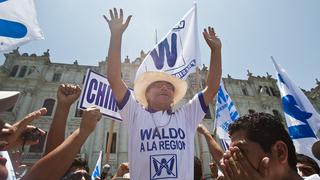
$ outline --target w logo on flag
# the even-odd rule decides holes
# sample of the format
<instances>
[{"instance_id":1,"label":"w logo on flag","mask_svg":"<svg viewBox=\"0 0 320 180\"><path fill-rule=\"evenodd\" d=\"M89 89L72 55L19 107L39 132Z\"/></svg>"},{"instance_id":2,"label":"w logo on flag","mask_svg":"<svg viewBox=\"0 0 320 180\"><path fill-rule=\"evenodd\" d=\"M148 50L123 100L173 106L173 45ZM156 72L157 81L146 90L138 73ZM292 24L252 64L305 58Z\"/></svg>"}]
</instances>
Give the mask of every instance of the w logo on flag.
<instances>
[{"instance_id":1,"label":"w logo on flag","mask_svg":"<svg viewBox=\"0 0 320 180\"><path fill-rule=\"evenodd\" d=\"M0 0L0 52L9 51L17 47L30 41L30 40L43 39L42 32L38 25L36 17L36 13L33 0Z\"/></svg>"},{"instance_id":2,"label":"w logo on flag","mask_svg":"<svg viewBox=\"0 0 320 180\"><path fill-rule=\"evenodd\" d=\"M157 44L146 57L141 64L136 74L136 79L141 74L145 72L155 71L158 72L165 72L172 75L182 79L186 79L190 73L195 72L196 66L200 64L200 58L197 27L196 5L191 8L181 20L172 28L170 30L160 43Z\"/></svg>"}]
</instances>

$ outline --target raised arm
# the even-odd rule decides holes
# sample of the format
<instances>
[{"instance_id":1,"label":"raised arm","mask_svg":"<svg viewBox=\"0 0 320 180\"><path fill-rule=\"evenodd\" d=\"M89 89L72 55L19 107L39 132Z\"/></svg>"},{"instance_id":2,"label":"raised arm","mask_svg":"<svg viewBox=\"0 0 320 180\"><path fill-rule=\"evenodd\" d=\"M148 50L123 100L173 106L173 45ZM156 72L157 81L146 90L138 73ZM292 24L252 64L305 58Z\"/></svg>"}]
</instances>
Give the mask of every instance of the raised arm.
<instances>
[{"instance_id":1,"label":"raised arm","mask_svg":"<svg viewBox=\"0 0 320 180\"><path fill-rule=\"evenodd\" d=\"M49 130L46 145L44 156L50 152L58 146L64 141L65 135L65 131L66 123L70 108L73 103L79 98L81 91L80 87L75 85L67 84L62 84L58 87L57 96L57 106L54 115L52 123Z\"/></svg>"},{"instance_id":2,"label":"raised arm","mask_svg":"<svg viewBox=\"0 0 320 180\"><path fill-rule=\"evenodd\" d=\"M218 162L222 159L224 151L223 153L223 151L219 145L211 135L211 134L205 126L201 124L199 124L197 130L200 134L204 135L205 138L208 145L209 151L216 163L217 162Z\"/></svg>"},{"instance_id":3,"label":"raised arm","mask_svg":"<svg viewBox=\"0 0 320 180\"><path fill-rule=\"evenodd\" d=\"M208 27L208 29L204 29L203 36L211 50L210 64L209 71L207 79L206 86L203 91L205 104L208 105L212 101L216 94L217 94L221 77L222 70L221 69L221 43L220 39L216 36L214 29L212 27Z\"/></svg>"},{"instance_id":4,"label":"raised arm","mask_svg":"<svg viewBox=\"0 0 320 180\"><path fill-rule=\"evenodd\" d=\"M114 10L109 10L110 14L110 18L107 18L105 15L103 16L108 23L111 34L109 49L108 54L108 61L106 69L107 70L106 74L112 90L113 94L114 95L117 102L121 102L127 90L127 87L123 81L121 77L121 44L123 32L125 31L128 26L129 23L132 16L129 16L126 20L124 24L123 21L123 11L124 10L120 9L120 13L119 15L117 9L114 8Z\"/></svg>"},{"instance_id":5,"label":"raised arm","mask_svg":"<svg viewBox=\"0 0 320 180\"><path fill-rule=\"evenodd\" d=\"M28 173L24 178L25 180L42 179L51 180L60 179L69 168L84 142L85 142L87 138L95 128L97 123L101 118L100 110L94 107L84 110L83 115L81 122L80 127L74 132L61 144L37 162L34 165Z\"/></svg>"}]
</instances>

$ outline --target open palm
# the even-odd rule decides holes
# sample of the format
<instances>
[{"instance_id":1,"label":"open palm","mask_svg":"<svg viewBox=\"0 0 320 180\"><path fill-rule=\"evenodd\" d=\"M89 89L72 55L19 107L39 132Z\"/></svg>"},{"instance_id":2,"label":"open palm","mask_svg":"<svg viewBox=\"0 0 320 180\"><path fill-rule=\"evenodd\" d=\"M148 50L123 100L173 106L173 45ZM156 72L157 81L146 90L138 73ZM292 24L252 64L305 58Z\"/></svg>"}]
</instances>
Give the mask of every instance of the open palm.
<instances>
[{"instance_id":1,"label":"open palm","mask_svg":"<svg viewBox=\"0 0 320 180\"><path fill-rule=\"evenodd\" d=\"M118 14L118 12L116 8L114 8L113 11L111 9L109 10L110 18L107 18L104 14L103 16L104 18L108 23L111 33L114 34L118 33L121 34L125 31L128 26L129 23L132 16L131 15L127 17L126 21L123 24L123 11L124 10L120 9L120 14Z\"/></svg>"}]
</instances>

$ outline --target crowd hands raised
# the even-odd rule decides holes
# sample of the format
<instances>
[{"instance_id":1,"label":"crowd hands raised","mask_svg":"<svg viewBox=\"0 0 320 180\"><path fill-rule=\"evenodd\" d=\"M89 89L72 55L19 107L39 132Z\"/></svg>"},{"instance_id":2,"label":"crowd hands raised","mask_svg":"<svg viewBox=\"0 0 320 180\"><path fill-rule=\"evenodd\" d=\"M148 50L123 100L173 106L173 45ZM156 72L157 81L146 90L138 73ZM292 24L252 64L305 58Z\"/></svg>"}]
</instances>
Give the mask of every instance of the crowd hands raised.
<instances>
[{"instance_id":1,"label":"crowd hands raised","mask_svg":"<svg viewBox=\"0 0 320 180\"><path fill-rule=\"evenodd\" d=\"M70 136L65 139L65 131L67 118L71 105L79 98L81 90L79 86L68 84L63 84L59 86L57 93L57 106L50 129L47 136L47 141L45 151L41 159L36 162L22 179L59 179L64 176L70 176L71 173L78 174L75 171L67 173L82 145L95 128L97 123L101 118L100 110L95 107L91 107L84 110L79 128L73 132ZM1 140L1 151L11 150L28 145L37 144L39 141L39 136L44 136L46 132L29 124L33 121L46 114L47 111L44 107L29 114L19 121L12 125L3 122L0 136ZM5 179L8 174L6 167L5 169L6 159L5 162L1 164L1 179ZM26 134L36 130L39 134L36 138L26 138Z\"/></svg>"},{"instance_id":2,"label":"crowd hands raised","mask_svg":"<svg viewBox=\"0 0 320 180\"><path fill-rule=\"evenodd\" d=\"M229 132L231 139L231 145L225 152L215 140L214 137L204 125L200 124L197 129L198 133L204 136L213 159L213 163L210 163L211 178L215 179L234 180L260 180L291 179L289 180L302 179L304 177L317 179L320 172L319 167L316 162L312 159L303 155L297 155L291 139L285 128L278 119L271 115L266 113L255 113L243 116L229 126ZM87 162L76 156L82 146L88 137L94 130L98 122L101 118L101 114L99 109L95 107L90 107L83 111L80 127L65 139L65 131L67 119L71 105L79 98L81 90L78 85L62 84L57 91L57 106L47 138L46 148L42 158L35 163L22 179L32 180L37 179L53 180L58 179L91 179ZM25 146L39 143L39 136L45 135L45 131L31 125L32 122L48 112L44 107L27 115L23 118L12 125L4 122L0 122L0 147L1 151L6 151ZM132 16L123 21L123 11L110 10L110 18L104 16L110 28L111 34L111 41L115 41L114 46L110 46L109 52L114 51L121 46L121 38L122 34L128 26ZM221 43L212 27L209 27L203 31L204 38L212 52L212 56L220 55ZM129 179L129 163L123 163L119 165L116 174L110 179ZM201 162L198 158L194 158L194 177L189 178L197 180L203 179ZM5 162L0 158L0 179L5 179L8 173L4 166ZM99 179L107 179L107 177L110 166L104 166ZM37 132L37 138L25 138L33 132ZM119 54L111 53L114 57L118 58ZM120 88L121 94L125 94L125 90ZM210 98L216 94L216 93L209 94ZM116 99L122 99L122 97L116 97Z\"/></svg>"}]
</instances>

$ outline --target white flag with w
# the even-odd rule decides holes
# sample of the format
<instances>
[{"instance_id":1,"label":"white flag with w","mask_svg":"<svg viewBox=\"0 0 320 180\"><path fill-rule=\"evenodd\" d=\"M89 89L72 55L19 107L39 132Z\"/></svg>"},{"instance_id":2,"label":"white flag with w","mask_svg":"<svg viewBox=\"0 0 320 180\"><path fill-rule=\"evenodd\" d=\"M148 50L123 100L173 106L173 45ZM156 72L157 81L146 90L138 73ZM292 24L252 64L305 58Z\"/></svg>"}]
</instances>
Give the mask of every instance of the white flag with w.
<instances>
[{"instance_id":1,"label":"white flag with w","mask_svg":"<svg viewBox=\"0 0 320 180\"><path fill-rule=\"evenodd\" d=\"M229 149L229 145L231 141L229 137L228 130L228 126L239 118L239 115L228 93L224 87L223 82L221 78L219 89L217 94L216 103L216 109L215 120L216 118L215 126L217 134L220 140L220 144L221 144L224 150L225 150Z\"/></svg>"},{"instance_id":2,"label":"white flag with w","mask_svg":"<svg viewBox=\"0 0 320 180\"><path fill-rule=\"evenodd\" d=\"M44 39L41 29L39 27L36 16L36 12L34 2L33 0L0 0L0 52L9 51L28 42L32 40Z\"/></svg>"},{"instance_id":3,"label":"white flag with w","mask_svg":"<svg viewBox=\"0 0 320 180\"><path fill-rule=\"evenodd\" d=\"M172 75L182 79L186 79L189 74L195 71L196 67L200 65L200 54L198 38L197 23L197 7L195 3L194 5L186 14L167 34L149 53L141 64L136 74L136 78L141 74L145 72L152 71L165 72Z\"/></svg>"},{"instance_id":4,"label":"white flag with w","mask_svg":"<svg viewBox=\"0 0 320 180\"><path fill-rule=\"evenodd\" d=\"M293 141L297 152L303 154L307 155L315 159L311 151L312 144L317 141L316 132L318 132L320 125L320 117L308 99L302 91L289 77L285 70L278 65L272 57L273 62L276 70L278 74L278 84L281 94L281 98L285 115L286 121L288 128L289 134Z\"/></svg>"}]
</instances>

